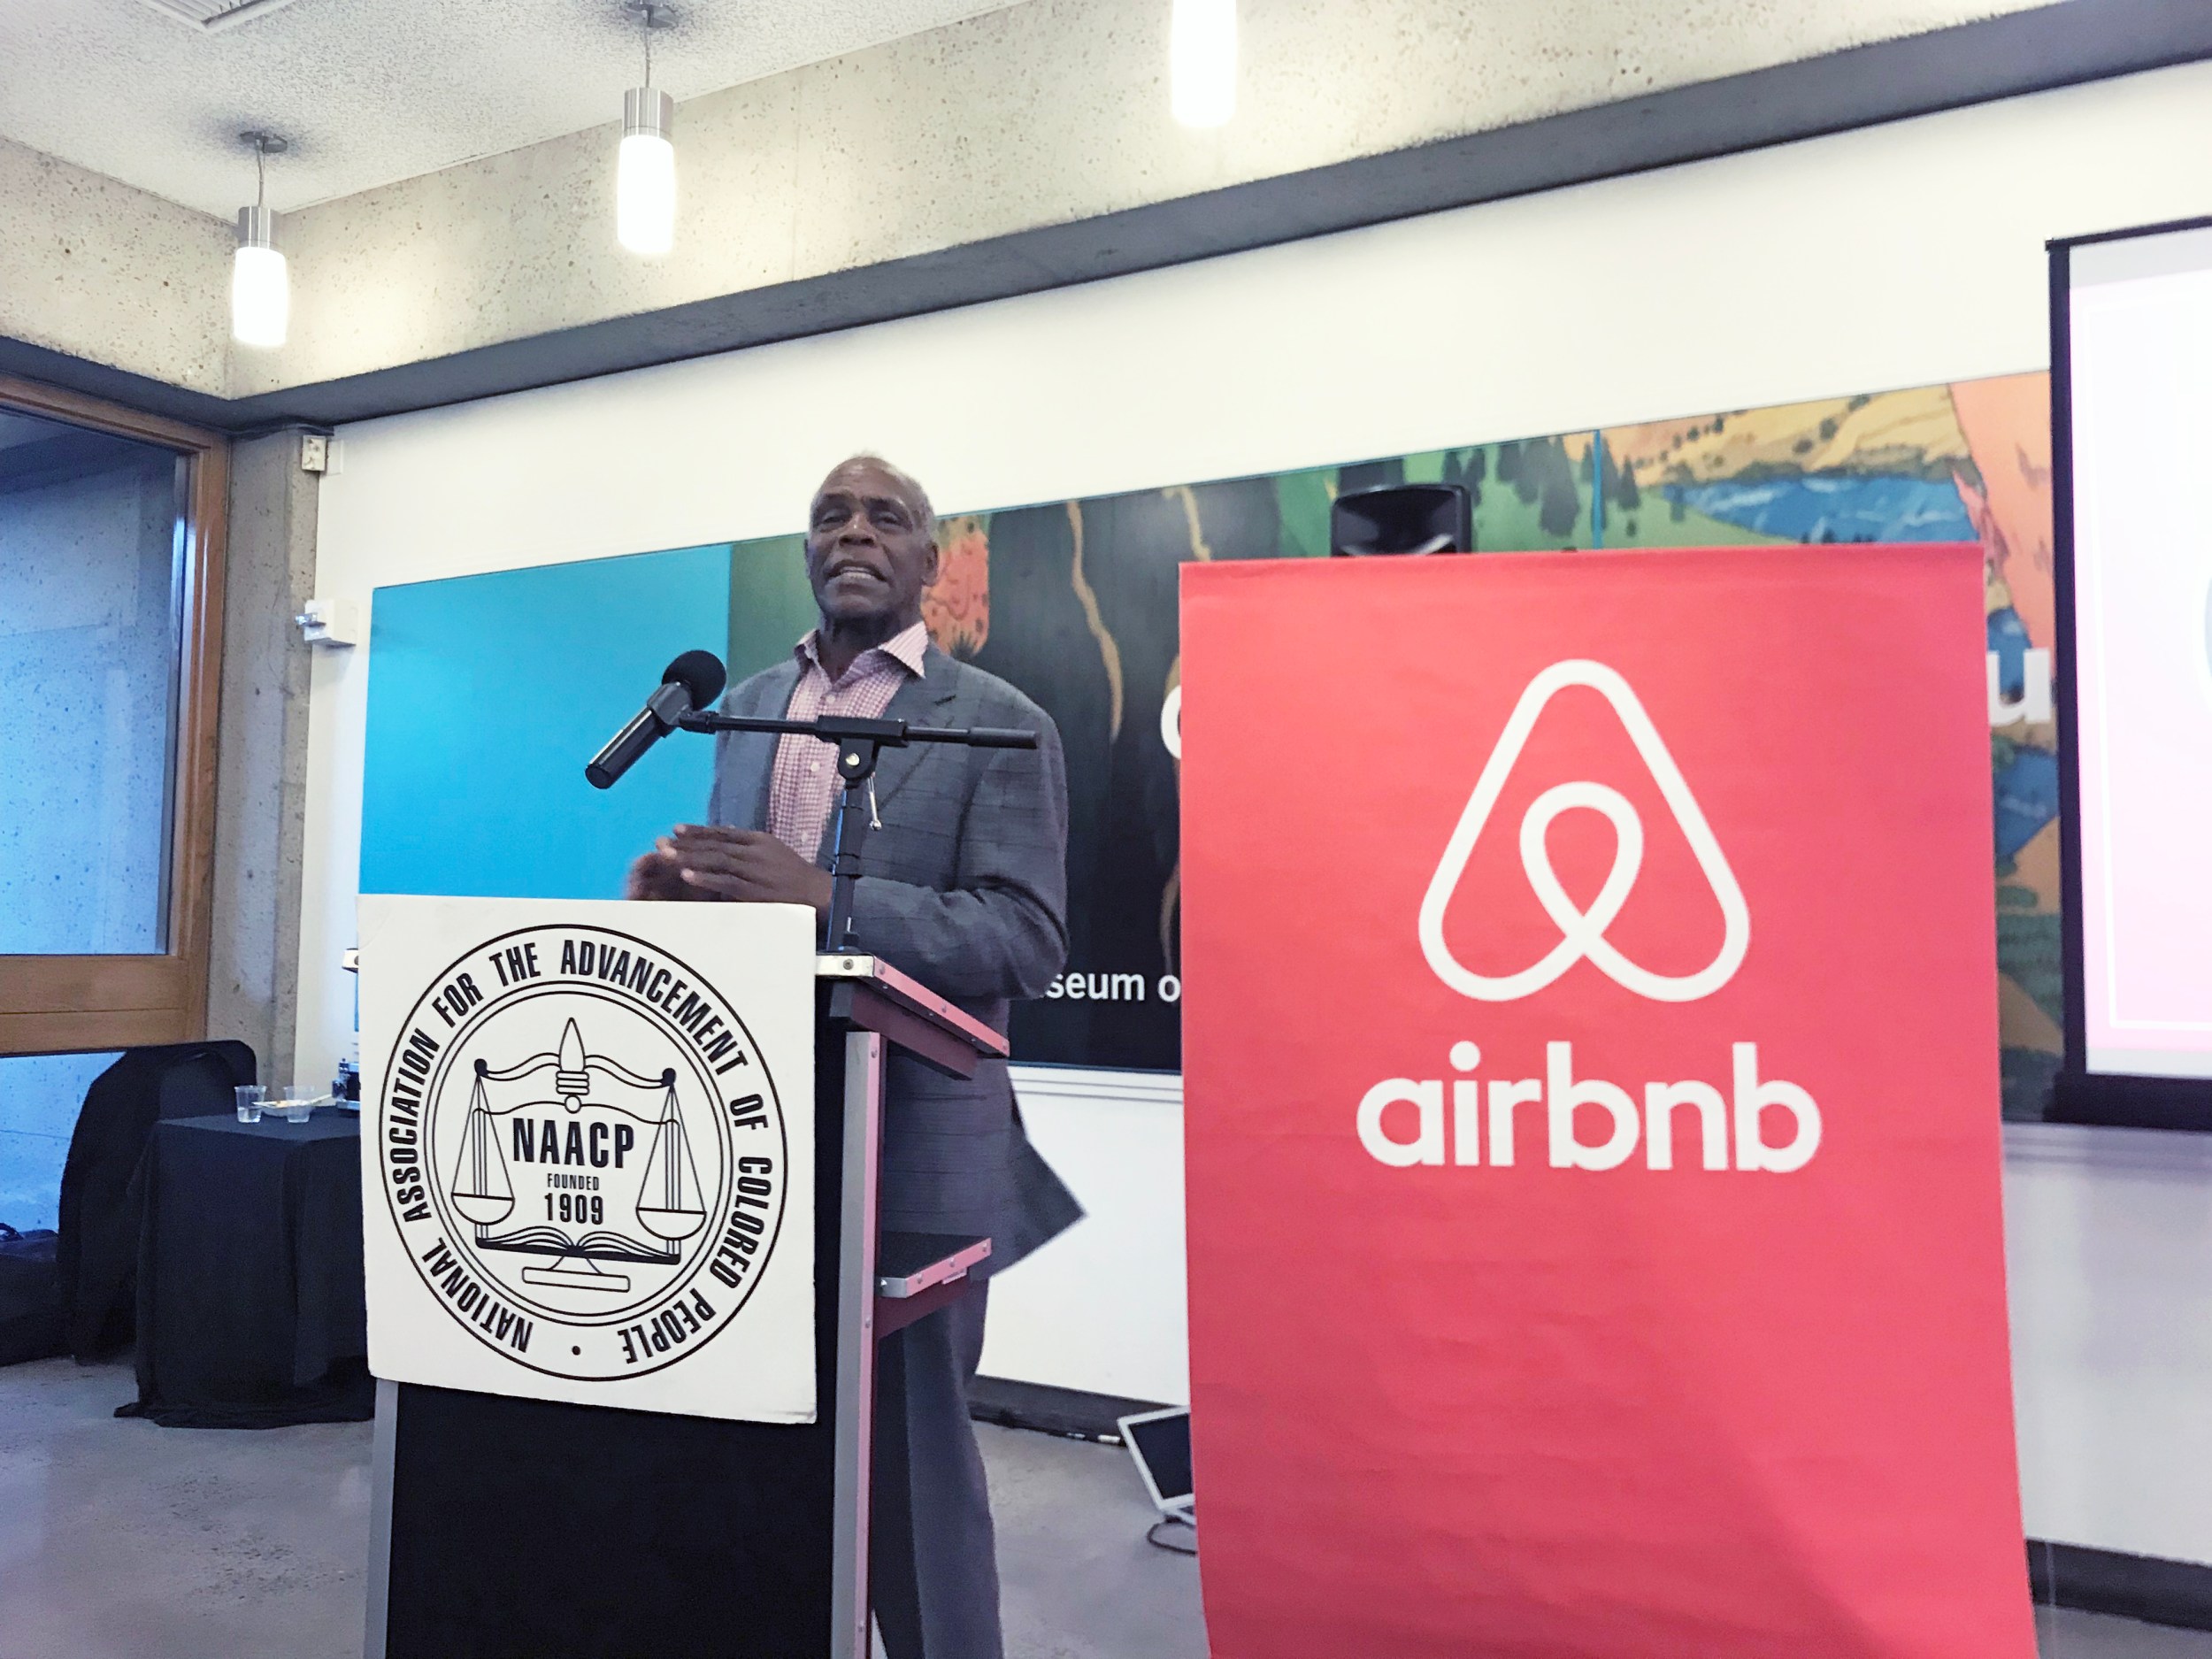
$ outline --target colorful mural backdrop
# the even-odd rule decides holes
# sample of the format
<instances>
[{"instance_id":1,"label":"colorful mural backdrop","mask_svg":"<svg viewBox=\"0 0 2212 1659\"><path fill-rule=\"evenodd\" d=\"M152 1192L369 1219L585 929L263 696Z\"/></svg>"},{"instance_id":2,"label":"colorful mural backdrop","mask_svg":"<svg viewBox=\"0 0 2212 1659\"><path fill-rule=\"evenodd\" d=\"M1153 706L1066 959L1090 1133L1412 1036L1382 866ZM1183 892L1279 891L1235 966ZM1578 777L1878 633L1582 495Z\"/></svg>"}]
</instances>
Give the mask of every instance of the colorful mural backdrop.
<instances>
[{"instance_id":1,"label":"colorful mural backdrop","mask_svg":"<svg viewBox=\"0 0 2212 1659\"><path fill-rule=\"evenodd\" d=\"M1477 550L1980 540L1986 554L1988 668L2006 1113L2037 1116L2061 1050L2057 770L2051 674L2054 616L2047 376L2031 374L1525 439L1279 475L1192 485L949 518L943 526L944 571L926 614L941 647L1015 682L1053 713L1067 741L1075 809L1071 864L1074 941L1061 994L1017 1012L1018 1051L1031 1059L1167 1070L1179 1066L1178 797L1172 701L1178 680L1177 567L1187 561L1326 556L1330 503L1340 491L1403 481L1460 481L1473 493ZM1817 745L1824 723L1849 718L1854 678L1869 665L1836 662L1830 703L1804 711L1806 741ZM733 604L749 605L748 565L796 568L795 541L740 547ZM752 667L788 649L788 628L778 628ZM1264 833L1264 800L1251 803L1256 833Z\"/></svg>"},{"instance_id":2,"label":"colorful mural backdrop","mask_svg":"<svg viewBox=\"0 0 2212 1659\"><path fill-rule=\"evenodd\" d=\"M1402 481L1461 481L1473 494L1477 550L1977 540L1985 550L1989 696L2006 1112L2037 1117L2061 1054L2058 789L2051 668L2054 614L2047 377L2032 374L1489 443L1353 465L955 516L942 523L943 568L925 613L941 647L1013 681L1053 713L1066 740L1071 794L1071 963L1053 995L1016 1011L1016 1054L1033 1062L1179 1070L1178 567L1189 561L1325 557L1331 503L1340 491ZM662 745L617 792L585 789L578 765L634 709L637 689L686 646L724 650L734 680L780 660L814 619L795 535L384 588L375 601L362 864L364 891L584 896L618 892L623 864L671 819L703 810L706 746ZM1806 744L1851 715L1855 686L1880 665L1840 659L1831 664L1831 695L1801 713ZM458 696L482 717L457 724L444 716ZM1256 834L1265 834L1268 800L1249 803ZM480 785L457 800L451 777Z\"/></svg>"}]
</instances>

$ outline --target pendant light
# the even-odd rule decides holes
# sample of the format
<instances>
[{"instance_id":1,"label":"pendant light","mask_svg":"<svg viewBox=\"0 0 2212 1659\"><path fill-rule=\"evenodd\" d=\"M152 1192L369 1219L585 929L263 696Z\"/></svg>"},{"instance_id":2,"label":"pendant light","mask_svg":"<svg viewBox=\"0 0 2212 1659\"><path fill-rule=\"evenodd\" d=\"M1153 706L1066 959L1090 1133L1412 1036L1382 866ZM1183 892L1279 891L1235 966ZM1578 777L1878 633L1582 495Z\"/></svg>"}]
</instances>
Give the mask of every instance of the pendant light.
<instances>
[{"instance_id":1,"label":"pendant light","mask_svg":"<svg viewBox=\"0 0 2212 1659\"><path fill-rule=\"evenodd\" d=\"M672 247L676 194L675 154L672 140L673 100L651 84L651 42L653 31L674 26L673 9L655 0L629 0L625 9L642 20L645 45L645 84L625 93L623 134L618 156L617 233L621 246L634 253L648 256L665 255Z\"/></svg>"},{"instance_id":2,"label":"pendant light","mask_svg":"<svg viewBox=\"0 0 2212 1659\"><path fill-rule=\"evenodd\" d=\"M1170 36L1171 107L1176 120L1192 127L1215 127L1226 124L1235 112L1237 70L1237 0L1173 0Z\"/></svg>"},{"instance_id":3,"label":"pendant light","mask_svg":"<svg viewBox=\"0 0 2212 1659\"><path fill-rule=\"evenodd\" d=\"M261 131L248 131L238 135L256 153L257 186L256 204L239 210L231 293L233 333L237 342L252 347L273 349L285 344L288 323L288 276L285 257L275 245L275 217L265 203L266 159L288 149L286 139Z\"/></svg>"}]
</instances>

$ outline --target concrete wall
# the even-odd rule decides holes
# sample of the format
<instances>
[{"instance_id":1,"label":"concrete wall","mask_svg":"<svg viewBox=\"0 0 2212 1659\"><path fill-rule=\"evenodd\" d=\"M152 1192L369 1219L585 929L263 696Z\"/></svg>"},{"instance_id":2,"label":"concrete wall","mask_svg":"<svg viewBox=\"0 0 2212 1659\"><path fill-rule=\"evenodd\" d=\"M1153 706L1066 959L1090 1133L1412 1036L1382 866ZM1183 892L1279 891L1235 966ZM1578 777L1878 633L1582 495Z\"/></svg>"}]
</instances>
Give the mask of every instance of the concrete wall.
<instances>
[{"instance_id":1,"label":"concrete wall","mask_svg":"<svg viewBox=\"0 0 2212 1659\"><path fill-rule=\"evenodd\" d=\"M273 353L232 349L227 334L227 224L20 147L0 141L0 219L19 229L0 241L0 334L196 390L239 396L327 380L604 319L806 279L1519 122L2051 3L2047 0L1705 0L1688 16L1629 0L1281 0L1243 7L1240 102L1236 121L1216 133L1184 130L1169 117L1165 85L1167 6L1029 0L982 17L693 100L677 116L682 205L676 251L658 262L631 257L613 242L613 126L569 135L285 215L280 234L293 264L296 313L290 344Z\"/></svg>"},{"instance_id":2,"label":"concrete wall","mask_svg":"<svg viewBox=\"0 0 2212 1659\"><path fill-rule=\"evenodd\" d=\"M2016 1124L2007 1128L2006 1210L2016 1408L2030 1535L2141 1555L2212 1563L2212 1506L2203 1495L2212 1464L2212 1416L2204 1407L2212 1382L2212 1136Z\"/></svg>"},{"instance_id":3,"label":"concrete wall","mask_svg":"<svg viewBox=\"0 0 2212 1659\"><path fill-rule=\"evenodd\" d=\"M4 336L201 392L221 395L228 384L228 287L233 233L223 222L16 144L0 142L0 334Z\"/></svg>"},{"instance_id":4,"label":"concrete wall","mask_svg":"<svg viewBox=\"0 0 2212 1659\"><path fill-rule=\"evenodd\" d=\"M1541 433L2030 370L2047 364L2046 238L2212 211L2212 65L2193 65L1050 293L350 427L322 499L321 588L365 599L380 584L790 531L822 466L858 446L881 449L919 473L948 511L1080 496ZM2113 1133L2016 1141L2008 1196L2027 1525L2039 1537L2212 1562L2212 1448L2200 1418L2212 1380L2212 1273L2203 1271L2212 1185L2195 1141ZM1029 1109L1033 1129L1093 1216L996 1285L987 1369L1045 1382L1174 1399L1183 1391L1179 1095L1064 1071ZM353 937L366 650L314 661L299 1038L303 1071L319 1075L349 1040L352 988L336 962ZM1325 344L1356 337L1365 348L1356 365Z\"/></svg>"},{"instance_id":5,"label":"concrete wall","mask_svg":"<svg viewBox=\"0 0 2212 1659\"><path fill-rule=\"evenodd\" d=\"M681 206L675 251L655 262L624 254L613 237L615 126L595 129L288 214L297 310L291 343L280 351L233 357L234 396L337 378L598 320L833 273L1479 131L2048 3L2042 0L1705 0L1691 16L1636 0L1313 0L1244 6L1238 118L1216 133L1180 128L1166 108L1167 5L1099 5L1093 0L1031 0L979 18L690 101L676 117Z\"/></svg>"},{"instance_id":6,"label":"concrete wall","mask_svg":"<svg viewBox=\"0 0 2212 1659\"><path fill-rule=\"evenodd\" d=\"M233 445L215 854L214 920L209 976L208 1035L242 1039L255 1049L265 1081L287 1081L296 1034L310 651L293 620L314 594L319 476L300 470L298 434L287 432ZM327 1067L304 1080L327 1079Z\"/></svg>"}]
</instances>

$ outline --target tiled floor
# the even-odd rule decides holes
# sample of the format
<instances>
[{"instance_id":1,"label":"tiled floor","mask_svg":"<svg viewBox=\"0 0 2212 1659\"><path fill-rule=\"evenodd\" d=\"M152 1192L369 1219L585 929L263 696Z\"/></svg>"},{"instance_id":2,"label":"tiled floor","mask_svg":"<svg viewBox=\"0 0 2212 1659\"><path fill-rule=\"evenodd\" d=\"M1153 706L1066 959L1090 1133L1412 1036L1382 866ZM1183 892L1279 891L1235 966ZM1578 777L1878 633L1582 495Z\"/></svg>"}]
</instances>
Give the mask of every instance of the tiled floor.
<instances>
[{"instance_id":1,"label":"tiled floor","mask_svg":"<svg viewBox=\"0 0 2212 1659\"><path fill-rule=\"evenodd\" d=\"M169 1431L110 1415L134 1392L128 1369L54 1362L0 1370L0 1659L359 1659L368 1511L369 1425L327 1425L261 1432ZM980 1428L1001 1534L1003 1600L1010 1659L1205 1659L1195 1562L1144 1543L1151 1512L1121 1449L993 1427ZM2212 1659L2212 1635L2055 1609L2039 1620L2044 1659Z\"/></svg>"}]
</instances>

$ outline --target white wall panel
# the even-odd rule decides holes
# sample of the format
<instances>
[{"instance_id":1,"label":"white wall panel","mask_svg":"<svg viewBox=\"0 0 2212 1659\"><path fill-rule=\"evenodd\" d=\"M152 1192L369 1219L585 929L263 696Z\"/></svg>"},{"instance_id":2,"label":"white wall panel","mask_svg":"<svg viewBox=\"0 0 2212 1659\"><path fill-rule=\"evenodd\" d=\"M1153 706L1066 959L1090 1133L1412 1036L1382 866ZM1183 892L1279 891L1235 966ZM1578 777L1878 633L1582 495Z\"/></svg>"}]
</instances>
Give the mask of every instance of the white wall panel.
<instances>
[{"instance_id":1,"label":"white wall panel","mask_svg":"<svg viewBox=\"0 0 2212 1659\"><path fill-rule=\"evenodd\" d=\"M1026 1129L1042 1155L1061 1173L1087 1210L1086 1219L995 1284L983 1368L987 1374L1165 1403L1188 1403L1181 1080L1173 1075L1018 1066L1014 1080Z\"/></svg>"}]
</instances>

